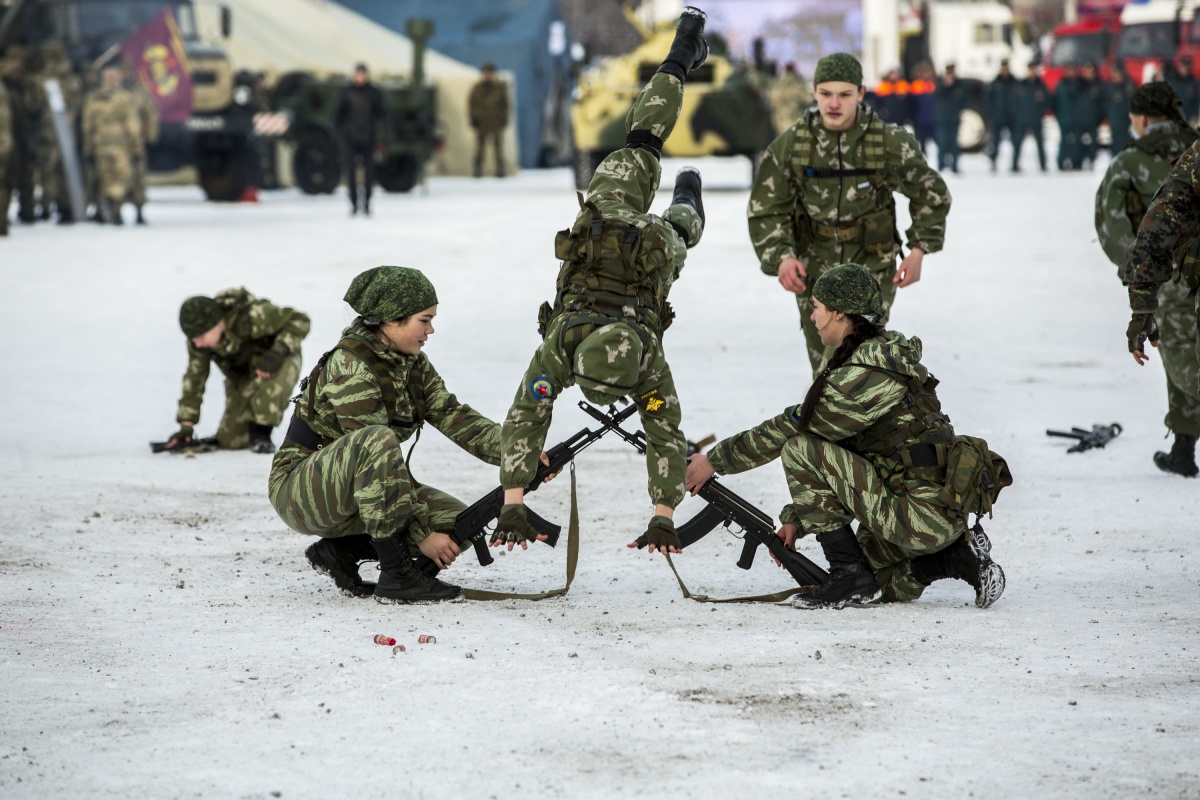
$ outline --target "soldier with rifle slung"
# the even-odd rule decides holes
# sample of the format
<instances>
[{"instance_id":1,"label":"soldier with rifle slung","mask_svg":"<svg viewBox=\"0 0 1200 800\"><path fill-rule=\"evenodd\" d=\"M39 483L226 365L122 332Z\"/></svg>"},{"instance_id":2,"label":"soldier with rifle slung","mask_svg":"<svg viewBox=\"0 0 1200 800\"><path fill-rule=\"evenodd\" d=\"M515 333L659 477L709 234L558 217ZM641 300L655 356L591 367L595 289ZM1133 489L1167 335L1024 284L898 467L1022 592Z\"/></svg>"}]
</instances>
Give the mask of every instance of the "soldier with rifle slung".
<instances>
[{"instance_id":1,"label":"soldier with rifle slung","mask_svg":"<svg viewBox=\"0 0 1200 800\"><path fill-rule=\"evenodd\" d=\"M934 581L953 577L967 582L975 589L976 605L984 609L996 601L1004 589L1004 572L989 557L991 546L979 523L968 529L968 513L988 513L1000 489L1012 481L1005 464L982 440L956 435L935 394L936 381L921 363L922 342L885 329L878 321L883 311L882 292L870 271L860 265L842 264L827 271L814 283L812 320L823 344L834 349L829 364L813 383L801 405L715 444L708 455L693 455L687 470L687 487L695 493L717 472L728 474L746 471L781 458L792 498L781 514L779 536L790 550L803 535L815 534L830 565L828 580L813 593L797 596L792 603L803 608L830 608L915 599Z\"/></svg>"},{"instance_id":2,"label":"soldier with rifle slung","mask_svg":"<svg viewBox=\"0 0 1200 800\"><path fill-rule=\"evenodd\" d=\"M661 338L673 315L666 297L684 265L688 249L699 242L703 227L699 172L687 168L679 173L672 202L661 217L648 213L660 176L659 157L679 115L687 74L706 61L708 49L703 36L705 15L696 8L685 7L667 58L638 96L626 118L627 145L601 161L573 227L557 234L555 254L562 261L554 304L544 303L538 317L544 341L535 353L507 415L502 433L501 480L506 496L492 544L522 545L544 539L525 517L524 488L533 478L559 393L576 382L589 402L605 405L629 394L637 404L647 439L646 462L654 514L645 533L632 544L656 552L681 552L672 514L684 495L686 441L680 429L680 406Z\"/></svg>"}]
</instances>

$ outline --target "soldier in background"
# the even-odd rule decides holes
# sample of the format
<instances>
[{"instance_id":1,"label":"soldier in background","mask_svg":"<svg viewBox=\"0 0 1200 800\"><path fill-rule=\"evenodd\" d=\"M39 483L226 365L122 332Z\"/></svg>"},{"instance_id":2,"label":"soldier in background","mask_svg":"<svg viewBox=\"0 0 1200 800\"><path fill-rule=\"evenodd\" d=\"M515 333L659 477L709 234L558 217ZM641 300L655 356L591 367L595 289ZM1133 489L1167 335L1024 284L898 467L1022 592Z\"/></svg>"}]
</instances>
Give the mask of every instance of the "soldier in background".
<instances>
[{"instance_id":1,"label":"soldier in background","mask_svg":"<svg viewBox=\"0 0 1200 800\"><path fill-rule=\"evenodd\" d=\"M1077 100L1077 106L1079 118L1080 140L1083 151L1083 163L1089 170L1093 168L1099 149L1099 129L1104 113L1104 90L1094 63L1086 60L1080 68L1079 94Z\"/></svg>"},{"instance_id":2,"label":"soldier in background","mask_svg":"<svg viewBox=\"0 0 1200 800\"><path fill-rule=\"evenodd\" d=\"M911 116L914 134L923 154L928 155L928 144L935 139L935 73L929 62L922 62L915 67L914 78L909 87Z\"/></svg>"},{"instance_id":3,"label":"soldier in background","mask_svg":"<svg viewBox=\"0 0 1200 800\"><path fill-rule=\"evenodd\" d=\"M94 163L97 177L100 221L107 224L123 225L121 208L131 188L134 168L131 155L140 146L141 134L134 102L130 94L121 87L123 77L121 67L108 65L101 72L101 88L88 97L84 107L82 127L84 157Z\"/></svg>"},{"instance_id":4,"label":"soldier in background","mask_svg":"<svg viewBox=\"0 0 1200 800\"><path fill-rule=\"evenodd\" d=\"M91 209L87 219L92 222L101 223L99 180L94 159L88 156L85 150L82 126L83 116L81 112L79 128L76 132L80 144L82 176L85 208ZM100 89L100 72L92 63L86 63L81 70L81 82L85 107L88 98Z\"/></svg>"},{"instance_id":5,"label":"soldier in background","mask_svg":"<svg viewBox=\"0 0 1200 800\"><path fill-rule=\"evenodd\" d=\"M51 202L56 206L59 224L70 224L75 221L69 198L62 152L55 128L53 114L45 85L48 80L57 80L65 104L67 128L72 131L76 130L82 99L81 81L72 71L63 46L53 41L42 48L42 68L33 77L37 89L33 101L38 107L36 137L36 155L42 188L42 218L48 220Z\"/></svg>"},{"instance_id":6,"label":"soldier in background","mask_svg":"<svg viewBox=\"0 0 1200 800\"><path fill-rule=\"evenodd\" d=\"M1129 108L1130 100L1136 87L1128 77L1121 60L1116 58L1112 66L1109 80L1103 84L1104 114L1109 126L1111 137L1110 152L1114 159L1130 140Z\"/></svg>"},{"instance_id":7,"label":"soldier in background","mask_svg":"<svg viewBox=\"0 0 1200 800\"><path fill-rule=\"evenodd\" d=\"M502 134L509 121L509 94L507 84L497 79L494 65L489 62L481 66L481 78L471 89L468 101L468 114L471 127L476 131L476 144L474 160L474 176L482 177L486 147L490 144L493 151L497 177L504 177L506 173L503 151Z\"/></svg>"},{"instance_id":8,"label":"soldier in background","mask_svg":"<svg viewBox=\"0 0 1200 800\"><path fill-rule=\"evenodd\" d=\"M146 225L143 210L146 200L147 158L147 146L157 142L159 137L159 113L153 97L133 70L123 68L123 86L130 93L138 119L138 138L130 154L132 172L129 197L136 209L136 224Z\"/></svg>"},{"instance_id":9,"label":"soldier in background","mask_svg":"<svg viewBox=\"0 0 1200 800\"><path fill-rule=\"evenodd\" d=\"M8 209L11 202L12 189L10 175L15 171L13 161L14 142L12 120L12 110L8 94L2 81L0 83L0 236L8 236Z\"/></svg>"},{"instance_id":10,"label":"soldier in background","mask_svg":"<svg viewBox=\"0 0 1200 800\"><path fill-rule=\"evenodd\" d=\"M244 288L226 290L212 297L194 295L183 302L179 316L180 327L187 338L188 365L184 375L177 416L180 430L168 439L168 447L192 441L213 361L225 376L226 405L217 432L218 445L225 449L248 449L265 455L275 452L270 433L281 421L301 373L301 343L311 329L309 317L296 309L273 305L269 300L256 298Z\"/></svg>"},{"instance_id":11,"label":"soldier in background","mask_svg":"<svg viewBox=\"0 0 1200 800\"><path fill-rule=\"evenodd\" d=\"M827 350L811 317L813 307L811 286L823 271L848 260L866 265L882 286L883 322L898 289L919 281L924 255L941 250L952 197L942 177L927 163L912 135L901 127L883 122L863 101L862 66L851 54L837 53L820 59L814 77L816 106L768 146L755 178L748 207L749 234L763 273L777 277L782 288L795 295L812 370L817 375L831 351ZM912 225L906 233L909 254L896 264L903 252L896 226L894 191L909 197Z\"/></svg>"},{"instance_id":12,"label":"soldier in background","mask_svg":"<svg viewBox=\"0 0 1200 800\"><path fill-rule=\"evenodd\" d=\"M1007 131L1013 150L1011 172L1019 172L1019 156L1020 142L1017 131L1015 105L1018 82L1012 74L1008 59L1002 59L998 76L988 86L986 92L986 101L991 120L990 136L987 151L993 173L997 170L998 152L1003 133Z\"/></svg>"},{"instance_id":13,"label":"soldier in background","mask_svg":"<svg viewBox=\"0 0 1200 800\"><path fill-rule=\"evenodd\" d=\"M794 63L788 62L783 68L783 72L769 89L769 102L771 107L774 128L776 132L781 132L791 126L812 103L812 94L808 85L799 75Z\"/></svg>"},{"instance_id":14,"label":"soldier in background","mask_svg":"<svg viewBox=\"0 0 1200 800\"><path fill-rule=\"evenodd\" d=\"M357 214L360 208L357 186L357 167L361 163L363 170L363 186L361 210L369 217L371 196L375 178L375 154L378 131L383 128L386 139L386 114L382 92L370 81L367 66L360 63L355 68L351 84L340 91L334 114L334 125L345 152L349 198L352 206L351 215Z\"/></svg>"},{"instance_id":15,"label":"soldier in background","mask_svg":"<svg viewBox=\"0 0 1200 800\"><path fill-rule=\"evenodd\" d=\"M1044 173L1047 169L1047 160L1043 130L1044 118L1051 109L1051 95L1040 76L1033 69L1029 67L1026 77L1020 80L1015 88L1015 112L1018 131L1019 149L1027 137L1032 137L1036 147L1040 171Z\"/></svg>"},{"instance_id":16,"label":"soldier in background","mask_svg":"<svg viewBox=\"0 0 1200 800\"><path fill-rule=\"evenodd\" d=\"M1196 79L1193 73L1193 62L1190 56L1185 55L1180 58L1177 65L1169 62L1163 65L1163 78L1172 88L1181 101L1185 119L1191 124L1200 118L1200 83Z\"/></svg>"},{"instance_id":17,"label":"soldier in background","mask_svg":"<svg viewBox=\"0 0 1200 800\"><path fill-rule=\"evenodd\" d=\"M1200 432L1200 375L1197 303L1192 294L1200 280L1194 234L1200 224L1200 201L1196 193L1200 159L1195 133L1186 122L1178 99L1167 83L1155 82L1141 86L1130 100L1130 119L1138 139L1114 158L1097 195L1097 233L1108 257L1124 270L1121 276L1128 289L1133 317L1127 331L1130 350L1139 366L1147 361L1145 340L1158 348L1167 377L1168 413L1164 421L1175 437L1170 453L1156 452L1152 459L1161 470L1189 477L1198 476L1195 449Z\"/></svg>"},{"instance_id":18,"label":"soldier in background","mask_svg":"<svg viewBox=\"0 0 1200 800\"><path fill-rule=\"evenodd\" d=\"M10 191L15 188L18 198L18 220L27 224L36 221L36 212L32 178L33 154L28 113L25 100L27 86L24 77L25 50L19 45L10 45L5 59L0 62L0 79L3 83L9 98L13 142L8 178Z\"/></svg>"},{"instance_id":19,"label":"soldier in background","mask_svg":"<svg viewBox=\"0 0 1200 800\"><path fill-rule=\"evenodd\" d=\"M935 137L938 148L938 169L943 171L948 168L955 173L959 173L958 160L960 156L959 133L961 115L968 103L967 89L957 80L955 64L948 64L943 75L937 82L934 94L934 111Z\"/></svg>"},{"instance_id":20,"label":"soldier in background","mask_svg":"<svg viewBox=\"0 0 1200 800\"><path fill-rule=\"evenodd\" d=\"M1072 171L1081 169L1084 159L1084 150L1081 139L1082 133L1079 104L1081 85L1076 62L1070 61L1064 65L1064 71L1053 95L1053 108L1060 130L1060 139L1057 157L1057 166L1060 171Z\"/></svg>"}]
</instances>

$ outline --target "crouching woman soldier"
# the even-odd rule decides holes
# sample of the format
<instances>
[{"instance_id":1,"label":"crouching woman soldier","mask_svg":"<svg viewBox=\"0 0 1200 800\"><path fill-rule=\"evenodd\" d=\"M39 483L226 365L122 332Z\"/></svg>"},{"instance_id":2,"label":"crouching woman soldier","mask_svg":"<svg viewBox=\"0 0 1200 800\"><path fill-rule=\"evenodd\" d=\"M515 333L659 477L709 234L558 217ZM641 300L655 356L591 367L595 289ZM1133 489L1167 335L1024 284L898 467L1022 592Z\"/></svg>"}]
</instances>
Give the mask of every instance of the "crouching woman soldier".
<instances>
[{"instance_id":1,"label":"crouching woman soldier","mask_svg":"<svg viewBox=\"0 0 1200 800\"><path fill-rule=\"evenodd\" d=\"M989 556L991 546L979 523L967 530L968 512L987 513L1000 488L1012 482L1005 463L980 440L956 435L935 394L936 381L921 363L922 343L876 324L883 310L881 291L868 270L857 264L842 264L826 272L815 282L813 321L824 345L837 349L808 392L803 404L714 445L708 456L692 456L686 482L693 493L715 473L739 473L781 458L793 502L782 511L779 536L791 550L800 536L815 534L831 567L828 581L811 594L795 596L794 604L806 608L838 608L878 601L915 600L935 579L963 579L975 589L977 607L986 608L999 598L1005 586L1004 572ZM850 523L860 521L856 537Z\"/></svg>"},{"instance_id":2,"label":"crouching woman soldier","mask_svg":"<svg viewBox=\"0 0 1200 800\"><path fill-rule=\"evenodd\" d=\"M396 603L448 601L462 597L462 590L423 573L413 561L420 552L442 569L451 565L460 552L448 534L464 504L448 494L412 480L400 447L427 421L469 453L491 465L499 466L500 426L459 401L448 390L422 349L433 330L438 301L433 286L419 270L383 265L356 276L344 298L359 315L334 349L324 354L302 386L285 442L275 457L269 481L269 499L280 517L293 530L322 538L305 551L312 568L330 575L344 594ZM382 572L377 585L363 582L358 573L359 562L378 558Z\"/></svg>"}]
</instances>

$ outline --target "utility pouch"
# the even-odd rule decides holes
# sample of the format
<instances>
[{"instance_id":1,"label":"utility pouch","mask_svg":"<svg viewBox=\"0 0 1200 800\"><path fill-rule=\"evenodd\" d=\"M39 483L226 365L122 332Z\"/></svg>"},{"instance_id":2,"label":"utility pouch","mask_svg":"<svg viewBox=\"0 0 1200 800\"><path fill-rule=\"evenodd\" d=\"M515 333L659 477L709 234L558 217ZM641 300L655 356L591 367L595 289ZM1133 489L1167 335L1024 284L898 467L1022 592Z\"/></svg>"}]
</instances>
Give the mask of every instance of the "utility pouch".
<instances>
[{"instance_id":1,"label":"utility pouch","mask_svg":"<svg viewBox=\"0 0 1200 800\"><path fill-rule=\"evenodd\" d=\"M555 257L561 261L571 261L575 259L576 246L576 242L571 229L564 229L556 233L554 247Z\"/></svg>"},{"instance_id":2,"label":"utility pouch","mask_svg":"<svg viewBox=\"0 0 1200 800\"><path fill-rule=\"evenodd\" d=\"M896 242L896 225L893 208L882 208L868 213L859 219L863 227L862 243L865 249L874 250L877 255L883 257L893 252Z\"/></svg>"},{"instance_id":3,"label":"utility pouch","mask_svg":"<svg viewBox=\"0 0 1200 800\"><path fill-rule=\"evenodd\" d=\"M675 318L675 313L672 306L669 301L664 301L662 304L659 322L660 322L658 333L661 335L671 325Z\"/></svg>"},{"instance_id":4,"label":"utility pouch","mask_svg":"<svg viewBox=\"0 0 1200 800\"><path fill-rule=\"evenodd\" d=\"M539 308L537 317L538 325L538 333L544 340L550 322L554 315L554 310L552 305L548 302L543 302Z\"/></svg>"},{"instance_id":5,"label":"utility pouch","mask_svg":"<svg viewBox=\"0 0 1200 800\"><path fill-rule=\"evenodd\" d=\"M946 481L936 501L949 508L967 513L991 515L992 507L1002 489L1012 484L1013 478L1006 462L1002 457L989 449L986 440L967 436L956 436L949 448L946 459Z\"/></svg>"}]
</instances>

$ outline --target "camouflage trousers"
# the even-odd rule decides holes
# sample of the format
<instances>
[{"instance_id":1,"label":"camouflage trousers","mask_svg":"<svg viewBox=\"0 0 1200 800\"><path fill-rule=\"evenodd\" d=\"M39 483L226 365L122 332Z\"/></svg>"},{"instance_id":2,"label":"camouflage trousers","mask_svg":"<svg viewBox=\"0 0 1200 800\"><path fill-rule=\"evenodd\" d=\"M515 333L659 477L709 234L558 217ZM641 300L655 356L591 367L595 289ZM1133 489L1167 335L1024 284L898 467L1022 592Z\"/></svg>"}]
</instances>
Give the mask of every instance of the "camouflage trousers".
<instances>
[{"instance_id":1,"label":"camouflage trousers","mask_svg":"<svg viewBox=\"0 0 1200 800\"><path fill-rule=\"evenodd\" d=\"M118 205L124 202L133 181L133 166L127 150L123 147L104 147L96 149L95 156L97 186L100 197Z\"/></svg>"},{"instance_id":2,"label":"camouflage trousers","mask_svg":"<svg viewBox=\"0 0 1200 800\"><path fill-rule=\"evenodd\" d=\"M495 174L498 177L505 177L506 169L503 150L503 129L475 128L476 140L474 158L474 177L481 177L484 173L484 167L486 151L490 146L493 154Z\"/></svg>"},{"instance_id":3,"label":"camouflage trousers","mask_svg":"<svg viewBox=\"0 0 1200 800\"><path fill-rule=\"evenodd\" d=\"M282 367L269 379L261 380L252 374L248 376L226 377L225 382L226 399L224 412L218 427L217 435L219 447L226 449L242 449L249 445L249 422L274 428L280 425L300 376L301 354L295 351L285 359Z\"/></svg>"},{"instance_id":4,"label":"camouflage trousers","mask_svg":"<svg viewBox=\"0 0 1200 800\"><path fill-rule=\"evenodd\" d=\"M131 169L130 174L129 199L134 205L140 208L146 204L146 191L147 167L144 147L138 152L133 153L130 161Z\"/></svg>"},{"instance_id":5,"label":"camouflage trousers","mask_svg":"<svg viewBox=\"0 0 1200 800\"><path fill-rule=\"evenodd\" d=\"M819 333L811 318L815 306L813 302L812 287L823 272L839 264L850 262L861 264L871 271L882 290L883 313L879 324L886 324L898 289L892 281L897 269L895 259L881 259L851 245L841 245L843 252L837 253L837 243L830 243L834 247L819 247L822 243L817 243L800 258L807 272L806 291L795 296L801 319L801 328L805 339L806 349L814 377L819 373L833 352L833 348L827 348L821 341Z\"/></svg>"},{"instance_id":6,"label":"camouflage trousers","mask_svg":"<svg viewBox=\"0 0 1200 800\"><path fill-rule=\"evenodd\" d=\"M1163 422L1174 433L1200 437L1200 343L1197 329L1200 310L1187 285L1181 281L1172 281L1163 285L1159 292L1159 309L1155 316L1160 330L1160 340L1157 348L1167 379L1168 412Z\"/></svg>"},{"instance_id":7,"label":"camouflage trousers","mask_svg":"<svg viewBox=\"0 0 1200 800\"><path fill-rule=\"evenodd\" d=\"M291 528L301 533L329 538L365 534L377 539L408 530L410 549L428 532L452 532L456 516L467 506L451 495L413 480L404 461L401 442L387 426L373 425L350 432L295 464L289 472L273 471L268 488L270 501L282 520Z\"/></svg>"},{"instance_id":8,"label":"camouflage trousers","mask_svg":"<svg viewBox=\"0 0 1200 800\"><path fill-rule=\"evenodd\" d=\"M802 434L789 440L782 450L782 461L799 527L806 534L827 533L858 520L857 538L886 600L900 601L918 598L926 587L912 575L910 560L917 556L938 551L951 544L966 531L966 519L957 513L933 502L941 487L924 481L908 481L906 494L897 494L887 487L870 461L842 447L822 439Z\"/></svg>"},{"instance_id":9,"label":"camouflage trousers","mask_svg":"<svg viewBox=\"0 0 1200 800\"><path fill-rule=\"evenodd\" d=\"M41 200L43 208L48 207L50 203L57 203L63 208L69 203L64 169L61 152L56 141L41 141L36 149L37 171L42 191Z\"/></svg>"}]
</instances>

